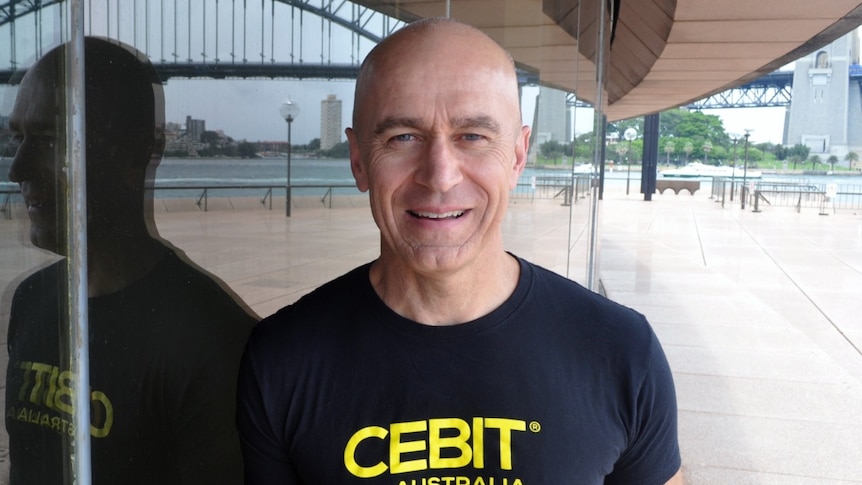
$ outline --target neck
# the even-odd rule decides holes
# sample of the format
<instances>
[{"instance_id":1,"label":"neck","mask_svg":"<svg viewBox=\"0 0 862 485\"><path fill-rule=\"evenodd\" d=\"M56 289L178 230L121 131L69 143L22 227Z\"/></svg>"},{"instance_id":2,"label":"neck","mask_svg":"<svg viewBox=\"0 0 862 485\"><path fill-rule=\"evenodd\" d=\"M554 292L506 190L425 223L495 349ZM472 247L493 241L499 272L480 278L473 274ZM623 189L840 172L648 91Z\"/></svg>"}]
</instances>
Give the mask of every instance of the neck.
<instances>
[{"instance_id":1,"label":"neck","mask_svg":"<svg viewBox=\"0 0 862 485\"><path fill-rule=\"evenodd\" d=\"M92 297L106 295L123 289L144 277L166 255L166 250L160 242L153 238L145 231L125 230L127 231L113 231L109 234L102 233L96 236L88 235L88 296Z\"/></svg>"},{"instance_id":2,"label":"neck","mask_svg":"<svg viewBox=\"0 0 862 485\"><path fill-rule=\"evenodd\" d=\"M514 292L520 273L519 264L515 258L502 250L497 254L473 263L467 267L439 273L420 273L403 264L386 260L384 255L372 265L370 276L372 285L386 305L401 316L423 324L436 326L453 325L469 322L486 315L498 307Z\"/></svg>"}]
</instances>

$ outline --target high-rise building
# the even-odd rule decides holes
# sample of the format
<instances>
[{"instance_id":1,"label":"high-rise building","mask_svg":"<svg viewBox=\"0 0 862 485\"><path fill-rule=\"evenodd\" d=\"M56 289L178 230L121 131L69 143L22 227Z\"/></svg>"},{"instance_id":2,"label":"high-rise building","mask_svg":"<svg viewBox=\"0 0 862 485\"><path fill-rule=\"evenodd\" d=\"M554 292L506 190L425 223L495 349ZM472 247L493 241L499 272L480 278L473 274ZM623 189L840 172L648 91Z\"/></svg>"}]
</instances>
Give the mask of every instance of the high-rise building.
<instances>
[{"instance_id":1,"label":"high-rise building","mask_svg":"<svg viewBox=\"0 0 862 485\"><path fill-rule=\"evenodd\" d=\"M327 98L321 101L321 120L320 143L320 148L325 150L330 149L335 145L341 141L342 125L342 101L337 99L336 95L330 93Z\"/></svg>"},{"instance_id":2,"label":"high-rise building","mask_svg":"<svg viewBox=\"0 0 862 485\"><path fill-rule=\"evenodd\" d=\"M187 115L186 122L186 135L188 139L194 142L198 142L201 141L201 136L205 131L205 120L194 119Z\"/></svg>"}]
</instances>

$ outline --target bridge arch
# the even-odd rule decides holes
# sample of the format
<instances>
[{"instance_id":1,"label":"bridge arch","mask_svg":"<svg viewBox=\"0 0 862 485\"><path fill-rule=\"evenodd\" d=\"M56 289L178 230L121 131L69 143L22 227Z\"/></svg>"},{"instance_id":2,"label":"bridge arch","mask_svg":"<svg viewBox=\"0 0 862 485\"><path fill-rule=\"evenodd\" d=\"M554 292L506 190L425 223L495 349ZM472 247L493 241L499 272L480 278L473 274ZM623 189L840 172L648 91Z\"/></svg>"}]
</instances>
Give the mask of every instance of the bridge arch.
<instances>
[{"instance_id":1,"label":"bridge arch","mask_svg":"<svg viewBox=\"0 0 862 485\"><path fill-rule=\"evenodd\" d=\"M405 21L395 19L370 8L341 0L264 0L257 2L234 0L206 0L202 2L163 0L156 2L107 0L99 4L91 3L85 19L86 34L118 39L147 54L153 61L163 78L176 77L249 78L313 78L328 79L355 78L358 65L373 45L404 25ZM58 38L56 26L67 15L68 3L60 0L7 0L0 4L0 38L11 39L6 48L0 48L0 82L8 83L12 72L24 68L48 49L64 41L65 32L61 30ZM34 42L21 42L22 36ZM312 36L320 42L307 42Z\"/></svg>"}]
</instances>

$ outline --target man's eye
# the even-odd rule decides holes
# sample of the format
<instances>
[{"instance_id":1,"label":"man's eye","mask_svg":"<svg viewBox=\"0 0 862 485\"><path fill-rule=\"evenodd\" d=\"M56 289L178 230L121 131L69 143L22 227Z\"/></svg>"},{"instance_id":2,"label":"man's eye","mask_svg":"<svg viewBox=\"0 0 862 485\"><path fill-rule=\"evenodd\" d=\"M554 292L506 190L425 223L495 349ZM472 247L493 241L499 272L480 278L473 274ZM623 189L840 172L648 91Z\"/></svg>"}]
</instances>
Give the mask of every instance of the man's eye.
<instances>
[{"instance_id":1,"label":"man's eye","mask_svg":"<svg viewBox=\"0 0 862 485\"><path fill-rule=\"evenodd\" d=\"M471 134L473 133L469 134L466 134L462 136L463 139L467 141L479 141L485 138L481 135L477 134Z\"/></svg>"},{"instance_id":2,"label":"man's eye","mask_svg":"<svg viewBox=\"0 0 862 485\"><path fill-rule=\"evenodd\" d=\"M414 135L410 134L400 134L393 137L392 140L398 142L407 142L411 141L415 139Z\"/></svg>"}]
</instances>

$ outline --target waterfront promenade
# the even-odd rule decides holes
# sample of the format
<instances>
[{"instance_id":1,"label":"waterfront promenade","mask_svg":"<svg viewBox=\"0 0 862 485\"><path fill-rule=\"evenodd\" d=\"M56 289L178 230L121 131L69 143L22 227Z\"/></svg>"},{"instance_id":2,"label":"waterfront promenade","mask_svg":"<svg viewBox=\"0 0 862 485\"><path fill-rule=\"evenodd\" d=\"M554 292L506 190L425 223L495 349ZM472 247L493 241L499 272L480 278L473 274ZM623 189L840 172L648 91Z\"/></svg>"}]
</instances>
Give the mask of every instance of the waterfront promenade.
<instances>
[{"instance_id":1,"label":"waterfront promenade","mask_svg":"<svg viewBox=\"0 0 862 485\"><path fill-rule=\"evenodd\" d=\"M680 410L680 437L687 484L862 484L862 237L862 213L842 212L819 215L818 209L769 208L758 214L727 203L723 208L704 193L656 196L651 203L616 190L606 192L601 210L599 274L609 297L647 314L662 342L674 373ZM339 200L334 209L298 207L285 219L283 205L265 211L255 202L210 199L209 213L199 212L191 201L176 201L156 207L156 222L161 235L183 250L194 261L223 279L260 315L267 315L326 281L377 255L377 233L364 197ZM563 273L569 228L565 218L569 209L554 201L518 201L511 205L505 228L507 250ZM0 219L0 289L5 289L12 280L51 258L42 252L21 247L26 225L20 214L11 220ZM573 279L584 279L585 243L579 240L573 258L576 268ZM0 320L6 325L8 289L0 309ZM575 211L579 224L586 216L586 204Z\"/></svg>"}]
</instances>

